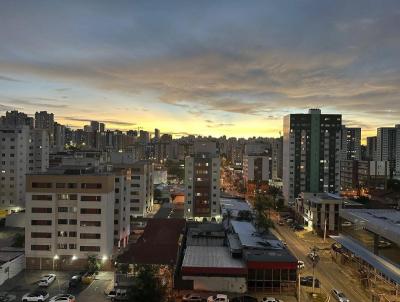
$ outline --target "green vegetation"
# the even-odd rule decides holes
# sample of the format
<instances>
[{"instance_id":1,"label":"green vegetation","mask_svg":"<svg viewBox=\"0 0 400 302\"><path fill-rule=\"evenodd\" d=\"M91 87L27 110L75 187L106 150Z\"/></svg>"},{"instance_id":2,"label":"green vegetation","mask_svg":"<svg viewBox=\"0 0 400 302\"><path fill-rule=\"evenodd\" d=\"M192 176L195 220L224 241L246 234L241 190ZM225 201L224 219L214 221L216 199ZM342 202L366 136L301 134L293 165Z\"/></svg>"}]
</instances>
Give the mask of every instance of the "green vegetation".
<instances>
[{"instance_id":1,"label":"green vegetation","mask_svg":"<svg viewBox=\"0 0 400 302\"><path fill-rule=\"evenodd\" d=\"M134 284L130 289L128 294L129 296L129 301L134 302L144 301L149 302L167 302L167 290L166 286L162 283L157 274L158 270L158 266L148 265L136 265L135 268L136 276Z\"/></svg>"},{"instance_id":2,"label":"green vegetation","mask_svg":"<svg viewBox=\"0 0 400 302\"><path fill-rule=\"evenodd\" d=\"M98 257L95 255L89 255L88 258L88 272L91 273L97 273L100 269L101 267L100 260L96 258Z\"/></svg>"},{"instance_id":3,"label":"green vegetation","mask_svg":"<svg viewBox=\"0 0 400 302\"><path fill-rule=\"evenodd\" d=\"M257 194L255 198L254 204L254 208L256 212L256 216L255 221L256 226L261 229L267 230L271 227L275 227L271 219L270 218L270 209L274 207L274 201L269 196L260 194ZM268 213L269 213L267 218L265 214L265 213L268 208Z\"/></svg>"}]
</instances>

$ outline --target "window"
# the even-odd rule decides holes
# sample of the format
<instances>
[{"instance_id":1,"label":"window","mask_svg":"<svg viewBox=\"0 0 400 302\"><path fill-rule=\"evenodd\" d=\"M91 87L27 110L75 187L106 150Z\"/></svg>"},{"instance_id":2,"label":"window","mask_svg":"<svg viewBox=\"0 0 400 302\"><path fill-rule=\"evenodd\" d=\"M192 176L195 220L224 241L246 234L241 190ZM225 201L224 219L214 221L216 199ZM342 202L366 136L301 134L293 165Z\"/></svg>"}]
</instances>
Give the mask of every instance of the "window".
<instances>
[{"instance_id":1,"label":"window","mask_svg":"<svg viewBox=\"0 0 400 302\"><path fill-rule=\"evenodd\" d=\"M51 201L52 199L52 195L32 195L32 200L42 200Z\"/></svg>"},{"instance_id":2,"label":"window","mask_svg":"<svg viewBox=\"0 0 400 302\"><path fill-rule=\"evenodd\" d=\"M98 246L80 246L80 251L96 252L100 252L100 247Z\"/></svg>"},{"instance_id":3,"label":"window","mask_svg":"<svg viewBox=\"0 0 400 302\"><path fill-rule=\"evenodd\" d=\"M58 231L57 234L58 237L67 237L68 233L67 235L67 232L63 231Z\"/></svg>"},{"instance_id":4,"label":"window","mask_svg":"<svg viewBox=\"0 0 400 302\"><path fill-rule=\"evenodd\" d=\"M81 201L101 201L101 196L91 196L83 195L85 196L81 196Z\"/></svg>"},{"instance_id":5,"label":"window","mask_svg":"<svg viewBox=\"0 0 400 302\"><path fill-rule=\"evenodd\" d=\"M60 200L77 200L77 194L59 194L58 193L57 198Z\"/></svg>"},{"instance_id":6,"label":"window","mask_svg":"<svg viewBox=\"0 0 400 302\"><path fill-rule=\"evenodd\" d=\"M80 211L81 214L101 214L101 209L84 208L81 208Z\"/></svg>"},{"instance_id":7,"label":"window","mask_svg":"<svg viewBox=\"0 0 400 302\"><path fill-rule=\"evenodd\" d=\"M140 209L139 207L130 207L130 211L138 212Z\"/></svg>"},{"instance_id":8,"label":"window","mask_svg":"<svg viewBox=\"0 0 400 302\"><path fill-rule=\"evenodd\" d=\"M51 233L39 232L31 232L31 238L51 238L52 236L52 234Z\"/></svg>"},{"instance_id":9,"label":"window","mask_svg":"<svg viewBox=\"0 0 400 302\"><path fill-rule=\"evenodd\" d=\"M77 245L76 247L76 244L69 244L69 249L76 249Z\"/></svg>"},{"instance_id":10,"label":"window","mask_svg":"<svg viewBox=\"0 0 400 302\"><path fill-rule=\"evenodd\" d=\"M77 220L75 219L70 219L69 221L69 225L77 225Z\"/></svg>"},{"instance_id":11,"label":"window","mask_svg":"<svg viewBox=\"0 0 400 302\"><path fill-rule=\"evenodd\" d=\"M52 208L45 208L33 207L31 210L32 213L52 213Z\"/></svg>"},{"instance_id":12,"label":"window","mask_svg":"<svg viewBox=\"0 0 400 302\"><path fill-rule=\"evenodd\" d=\"M63 225L68 224L68 220L66 219L58 219L58 224Z\"/></svg>"},{"instance_id":13,"label":"window","mask_svg":"<svg viewBox=\"0 0 400 302\"><path fill-rule=\"evenodd\" d=\"M77 236L77 232L72 231L72 233L70 230L69 235L69 237L76 237Z\"/></svg>"},{"instance_id":14,"label":"window","mask_svg":"<svg viewBox=\"0 0 400 302\"><path fill-rule=\"evenodd\" d=\"M52 225L52 221L50 220L31 220L31 225Z\"/></svg>"},{"instance_id":15,"label":"window","mask_svg":"<svg viewBox=\"0 0 400 302\"><path fill-rule=\"evenodd\" d=\"M52 183L47 183L37 182L33 182L32 185L33 188L52 188Z\"/></svg>"},{"instance_id":16,"label":"window","mask_svg":"<svg viewBox=\"0 0 400 302\"><path fill-rule=\"evenodd\" d=\"M51 245L31 245L31 250L35 250L50 251L51 249Z\"/></svg>"},{"instance_id":17,"label":"window","mask_svg":"<svg viewBox=\"0 0 400 302\"><path fill-rule=\"evenodd\" d=\"M82 183L81 186L82 189L100 189L102 188L102 184L100 183Z\"/></svg>"},{"instance_id":18,"label":"window","mask_svg":"<svg viewBox=\"0 0 400 302\"><path fill-rule=\"evenodd\" d=\"M101 235L97 233L81 233L80 235L80 239L100 239L101 237Z\"/></svg>"},{"instance_id":19,"label":"window","mask_svg":"<svg viewBox=\"0 0 400 302\"><path fill-rule=\"evenodd\" d=\"M59 249L67 249L67 244L58 244L57 247Z\"/></svg>"},{"instance_id":20,"label":"window","mask_svg":"<svg viewBox=\"0 0 400 302\"><path fill-rule=\"evenodd\" d=\"M76 189L77 187L77 183L68 183L67 186L68 189Z\"/></svg>"},{"instance_id":21,"label":"window","mask_svg":"<svg viewBox=\"0 0 400 302\"><path fill-rule=\"evenodd\" d=\"M138 199L130 199L130 202L133 203L138 203L141 201Z\"/></svg>"},{"instance_id":22,"label":"window","mask_svg":"<svg viewBox=\"0 0 400 302\"><path fill-rule=\"evenodd\" d=\"M131 184L132 189L133 188L137 188L140 187L140 184L136 184L135 183Z\"/></svg>"},{"instance_id":23,"label":"window","mask_svg":"<svg viewBox=\"0 0 400 302\"><path fill-rule=\"evenodd\" d=\"M68 212L68 207L58 207L58 212Z\"/></svg>"},{"instance_id":24,"label":"window","mask_svg":"<svg viewBox=\"0 0 400 302\"><path fill-rule=\"evenodd\" d=\"M99 227L101 226L101 222L99 221L81 221L80 224L80 226L85 227L87 226L88 227L92 226Z\"/></svg>"},{"instance_id":25,"label":"window","mask_svg":"<svg viewBox=\"0 0 400 302\"><path fill-rule=\"evenodd\" d=\"M64 183L56 183L56 188L65 188L66 184Z\"/></svg>"}]
</instances>

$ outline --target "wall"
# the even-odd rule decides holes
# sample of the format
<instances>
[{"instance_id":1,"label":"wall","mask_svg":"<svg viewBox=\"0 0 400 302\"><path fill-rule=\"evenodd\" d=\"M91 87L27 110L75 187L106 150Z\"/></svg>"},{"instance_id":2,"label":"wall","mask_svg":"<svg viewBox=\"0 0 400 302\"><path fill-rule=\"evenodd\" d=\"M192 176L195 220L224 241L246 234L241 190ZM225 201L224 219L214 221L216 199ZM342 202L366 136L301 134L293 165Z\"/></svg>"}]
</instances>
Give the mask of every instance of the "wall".
<instances>
[{"instance_id":1,"label":"wall","mask_svg":"<svg viewBox=\"0 0 400 302\"><path fill-rule=\"evenodd\" d=\"M246 278L236 277L218 277L196 276L192 276L188 277L183 277L184 280L193 280L193 290L206 291L225 292L240 293L244 293L247 291Z\"/></svg>"},{"instance_id":2,"label":"wall","mask_svg":"<svg viewBox=\"0 0 400 302\"><path fill-rule=\"evenodd\" d=\"M17 213L13 213L7 216L6 217L5 227L10 227L25 228L25 212L21 212Z\"/></svg>"},{"instance_id":3,"label":"wall","mask_svg":"<svg viewBox=\"0 0 400 302\"><path fill-rule=\"evenodd\" d=\"M14 259L1 265L0 268L0 285L1 285L7 280L14 277L15 276L23 270L25 269L25 258L24 254L21 254L21 255ZM8 273L7 271L8 268Z\"/></svg>"}]
</instances>

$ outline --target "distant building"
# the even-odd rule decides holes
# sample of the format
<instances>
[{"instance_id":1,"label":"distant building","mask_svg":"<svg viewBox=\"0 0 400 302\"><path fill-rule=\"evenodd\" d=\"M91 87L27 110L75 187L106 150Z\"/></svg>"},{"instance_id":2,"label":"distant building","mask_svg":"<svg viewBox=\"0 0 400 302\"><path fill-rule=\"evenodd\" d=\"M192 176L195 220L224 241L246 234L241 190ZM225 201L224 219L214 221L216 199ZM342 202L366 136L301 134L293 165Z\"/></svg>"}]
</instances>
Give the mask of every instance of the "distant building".
<instances>
[{"instance_id":1,"label":"distant building","mask_svg":"<svg viewBox=\"0 0 400 302\"><path fill-rule=\"evenodd\" d=\"M341 137L341 160L361 160L361 128L351 128L344 126L342 126Z\"/></svg>"},{"instance_id":2,"label":"distant building","mask_svg":"<svg viewBox=\"0 0 400 302\"><path fill-rule=\"evenodd\" d=\"M49 165L49 138L46 132L42 130L29 128L29 126L0 126L0 153L1 157L0 174L0 199L1 201L0 208L9 211L15 211L25 206L25 175L29 173L46 171Z\"/></svg>"},{"instance_id":3,"label":"distant building","mask_svg":"<svg viewBox=\"0 0 400 302\"><path fill-rule=\"evenodd\" d=\"M396 177L394 176L400 175L400 125L396 125L396 127L388 127L378 128L377 133L377 149L376 156L378 161L390 161L390 169L391 177Z\"/></svg>"},{"instance_id":4,"label":"distant building","mask_svg":"<svg viewBox=\"0 0 400 302\"><path fill-rule=\"evenodd\" d=\"M19 112L15 110L13 111L7 111L5 115L0 118L0 125L13 127L22 126L28 126L31 128L35 127L34 126L34 120L32 117L28 117L28 115L22 112Z\"/></svg>"},{"instance_id":5,"label":"distant building","mask_svg":"<svg viewBox=\"0 0 400 302\"><path fill-rule=\"evenodd\" d=\"M87 266L87 256L95 255L102 260L104 265L109 267L113 249L114 215L109 213L114 213L115 191L114 193L115 183L114 175L107 173L92 173L90 168L73 169L69 168L60 168L46 173L31 174L27 175L26 200L26 221L25 250L27 269L45 269L50 270L59 269L66 270L70 269L77 270Z\"/></svg>"},{"instance_id":6,"label":"distant building","mask_svg":"<svg viewBox=\"0 0 400 302\"><path fill-rule=\"evenodd\" d=\"M185 211L184 215L187 219L208 220L220 218L220 159L216 152L216 147L215 143L196 143L194 147L194 154L185 158Z\"/></svg>"},{"instance_id":7,"label":"distant building","mask_svg":"<svg viewBox=\"0 0 400 302\"><path fill-rule=\"evenodd\" d=\"M366 154L366 160L373 161L377 160L377 136L373 136L371 137L367 137Z\"/></svg>"},{"instance_id":8,"label":"distant building","mask_svg":"<svg viewBox=\"0 0 400 302\"><path fill-rule=\"evenodd\" d=\"M291 114L284 117L283 159L283 194L285 198L285 202L291 204L301 192L327 192L331 193L338 192L340 188L340 177L339 173L340 165L340 154L341 138L342 118L340 114L321 114L320 109L311 109L308 114Z\"/></svg>"},{"instance_id":9,"label":"distant building","mask_svg":"<svg viewBox=\"0 0 400 302\"><path fill-rule=\"evenodd\" d=\"M264 155L243 155L243 178L245 185L249 182L260 183L269 181L271 178L271 171L272 167L271 165L271 161L269 157Z\"/></svg>"},{"instance_id":10,"label":"distant building","mask_svg":"<svg viewBox=\"0 0 400 302\"><path fill-rule=\"evenodd\" d=\"M283 137L278 138L274 139L273 138L271 151L272 163L272 179L282 179L283 173Z\"/></svg>"},{"instance_id":11,"label":"distant building","mask_svg":"<svg viewBox=\"0 0 400 302\"><path fill-rule=\"evenodd\" d=\"M51 147L54 145L54 115L53 113L49 113L46 111L35 112L35 128L38 129L45 130L48 132L49 138L49 143Z\"/></svg>"}]
</instances>

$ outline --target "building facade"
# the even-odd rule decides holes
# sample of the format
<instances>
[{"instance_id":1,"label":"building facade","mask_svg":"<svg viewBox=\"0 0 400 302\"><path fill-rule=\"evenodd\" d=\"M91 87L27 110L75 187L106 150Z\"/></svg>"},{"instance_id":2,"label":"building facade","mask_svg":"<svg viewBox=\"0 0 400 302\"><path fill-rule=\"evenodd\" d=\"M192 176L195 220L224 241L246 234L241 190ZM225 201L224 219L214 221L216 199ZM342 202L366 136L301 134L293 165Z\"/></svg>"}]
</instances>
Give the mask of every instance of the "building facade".
<instances>
[{"instance_id":1,"label":"building facade","mask_svg":"<svg viewBox=\"0 0 400 302\"><path fill-rule=\"evenodd\" d=\"M27 269L80 269L86 265L88 256L93 255L102 260L106 268L113 252L114 215L110 214L114 212L115 194L114 175L103 173L87 173L82 170L80 174L66 170L59 170L55 172L50 172L38 174L28 174L26 184L26 219L25 250Z\"/></svg>"},{"instance_id":2,"label":"building facade","mask_svg":"<svg viewBox=\"0 0 400 302\"><path fill-rule=\"evenodd\" d=\"M340 188L340 177L339 173L340 165L340 155L342 119L341 115L337 114L321 114L320 109L311 109L308 114L291 114L284 117L283 159L283 192L286 203L293 204L295 198L302 192L338 192Z\"/></svg>"},{"instance_id":3,"label":"building facade","mask_svg":"<svg viewBox=\"0 0 400 302\"><path fill-rule=\"evenodd\" d=\"M390 161L390 169L391 177L394 177L400 175L400 125L396 125L396 127L390 127L378 128L377 133L377 147L376 156L378 161Z\"/></svg>"},{"instance_id":4,"label":"building facade","mask_svg":"<svg viewBox=\"0 0 400 302\"><path fill-rule=\"evenodd\" d=\"M341 135L342 139L341 144L341 160L361 160L361 128L352 128L344 126L342 126L342 130Z\"/></svg>"}]
</instances>

